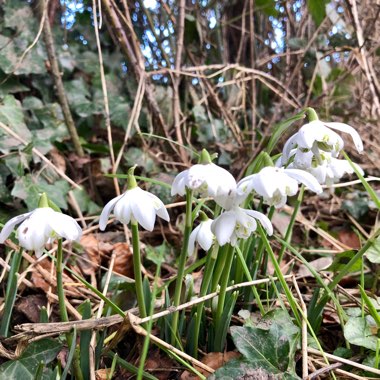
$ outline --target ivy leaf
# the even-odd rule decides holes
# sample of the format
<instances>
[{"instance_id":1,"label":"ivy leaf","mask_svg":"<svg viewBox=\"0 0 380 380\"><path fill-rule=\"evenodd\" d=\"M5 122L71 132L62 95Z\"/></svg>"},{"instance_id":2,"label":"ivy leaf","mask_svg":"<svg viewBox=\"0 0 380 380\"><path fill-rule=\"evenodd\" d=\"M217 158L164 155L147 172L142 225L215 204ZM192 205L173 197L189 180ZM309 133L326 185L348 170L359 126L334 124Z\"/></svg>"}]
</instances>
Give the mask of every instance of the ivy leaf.
<instances>
[{"instance_id":1,"label":"ivy leaf","mask_svg":"<svg viewBox=\"0 0 380 380\"><path fill-rule=\"evenodd\" d=\"M377 237L377 238L373 244L367 251L365 254L369 261L376 264L380 263L380 237Z\"/></svg>"},{"instance_id":2,"label":"ivy leaf","mask_svg":"<svg viewBox=\"0 0 380 380\"><path fill-rule=\"evenodd\" d=\"M28 142L30 142L32 138L32 134L25 124L23 111L20 102L11 95L4 97L4 98L0 104L0 122L4 123L25 140ZM9 153L10 150L15 147L18 147L23 144L18 140L10 136L2 130L0 130L0 150L4 153Z\"/></svg>"},{"instance_id":3,"label":"ivy leaf","mask_svg":"<svg viewBox=\"0 0 380 380\"><path fill-rule=\"evenodd\" d=\"M46 192L49 198L59 207L63 209L68 209L66 196L70 188L69 184L64 180L55 181L53 185L48 183L43 178L36 178L29 174L16 180L15 185L11 193L15 197L22 199L26 204L29 210L32 210L38 206L39 197L42 192Z\"/></svg>"},{"instance_id":4,"label":"ivy leaf","mask_svg":"<svg viewBox=\"0 0 380 380\"><path fill-rule=\"evenodd\" d=\"M0 366L0 378L31 380L35 379L35 374L37 369L41 362L42 362L46 365L55 359L62 346L59 342L49 339L44 339L31 343L22 354L19 359L6 362Z\"/></svg>"},{"instance_id":5,"label":"ivy leaf","mask_svg":"<svg viewBox=\"0 0 380 380\"><path fill-rule=\"evenodd\" d=\"M344 268L350 260L354 257L357 252L358 251L352 250L349 250L336 254L332 263L329 268L325 269L328 271L334 272L338 272ZM355 272L360 270L361 268L362 263L362 259L361 259L356 262L354 266L352 267L350 272Z\"/></svg>"},{"instance_id":6,"label":"ivy leaf","mask_svg":"<svg viewBox=\"0 0 380 380\"><path fill-rule=\"evenodd\" d=\"M376 352L377 343L378 339L377 334L378 327L372 317L368 316L367 315L364 319L361 315L360 317L350 317L348 321L344 327L344 335L348 342L352 344L370 349Z\"/></svg>"},{"instance_id":7,"label":"ivy leaf","mask_svg":"<svg viewBox=\"0 0 380 380\"><path fill-rule=\"evenodd\" d=\"M269 378L280 379L300 379L293 372L294 353L297 342L298 342L299 332L286 314L278 314L274 313L268 315L262 323L258 327L246 326L235 326L231 327L231 334L235 345L242 355L240 359L230 361L226 365L215 372L211 379L235 379L240 377L265 375Z\"/></svg>"},{"instance_id":8,"label":"ivy leaf","mask_svg":"<svg viewBox=\"0 0 380 380\"><path fill-rule=\"evenodd\" d=\"M4 18L4 26L9 30L2 30L7 35L0 35L0 64L0 68L7 74L14 72L16 75L21 74L42 74L46 72L45 64L46 54L42 42L38 41L36 45L28 53L20 65L20 59L27 48L33 42L38 30L38 24L29 5L20 6L19 2L6 2L3 6Z\"/></svg>"},{"instance_id":9,"label":"ivy leaf","mask_svg":"<svg viewBox=\"0 0 380 380\"><path fill-rule=\"evenodd\" d=\"M310 13L317 27L319 26L326 16L326 4L330 1L328 0L307 0L307 6Z\"/></svg>"}]
</instances>

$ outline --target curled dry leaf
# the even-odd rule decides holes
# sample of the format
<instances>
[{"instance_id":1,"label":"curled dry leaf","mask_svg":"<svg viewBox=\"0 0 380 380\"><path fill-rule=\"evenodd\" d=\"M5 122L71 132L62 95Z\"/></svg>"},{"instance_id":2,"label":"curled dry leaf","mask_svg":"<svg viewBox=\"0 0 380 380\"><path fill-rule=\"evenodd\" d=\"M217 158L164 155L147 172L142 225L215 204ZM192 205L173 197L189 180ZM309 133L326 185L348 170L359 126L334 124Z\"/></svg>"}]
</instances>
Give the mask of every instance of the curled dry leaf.
<instances>
[{"instance_id":1,"label":"curled dry leaf","mask_svg":"<svg viewBox=\"0 0 380 380\"><path fill-rule=\"evenodd\" d=\"M47 301L45 295L41 294L33 294L35 295L30 295L22 297L20 299L16 306L16 310L21 313L31 322L36 323L40 321L40 312L42 307L47 305Z\"/></svg>"},{"instance_id":2,"label":"curled dry leaf","mask_svg":"<svg viewBox=\"0 0 380 380\"><path fill-rule=\"evenodd\" d=\"M310 262L309 261L310 266L311 266L318 272L328 268L332 263L333 261L334 260L330 257L322 257L317 259ZM307 267L303 264L301 264L298 270L297 277L300 278L311 276L313 276Z\"/></svg>"},{"instance_id":3,"label":"curled dry leaf","mask_svg":"<svg viewBox=\"0 0 380 380\"><path fill-rule=\"evenodd\" d=\"M145 370L148 372L152 372L157 379L161 380L165 380L172 377L170 375L174 368L178 367L178 364L167 356L163 354L159 351L154 349L148 355L148 357L145 363ZM154 371L157 370L157 372Z\"/></svg>"},{"instance_id":4,"label":"curled dry leaf","mask_svg":"<svg viewBox=\"0 0 380 380\"><path fill-rule=\"evenodd\" d=\"M241 356L240 353L233 351L223 353L217 352L212 352L207 354L202 358L201 363L205 364L215 370L216 370L224 365L229 361L237 358ZM188 371L184 371L181 376L180 380L195 380L199 377ZM194 367L200 372L207 377L207 376L211 375L203 369L200 368L195 365Z\"/></svg>"},{"instance_id":5,"label":"curled dry leaf","mask_svg":"<svg viewBox=\"0 0 380 380\"><path fill-rule=\"evenodd\" d=\"M115 260L114 267L113 271L126 276L133 278L134 277L133 272L133 255L130 248L129 244L125 243L116 243L113 247L112 254L115 254Z\"/></svg>"},{"instance_id":6,"label":"curled dry leaf","mask_svg":"<svg viewBox=\"0 0 380 380\"><path fill-rule=\"evenodd\" d=\"M78 260L81 270L87 275L95 274L95 273L100 265L102 257L110 255L113 248L113 245L107 242L100 240L96 234L87 234L82 236L80 243L84 250L82 257Z\"/></svg>"}]
</instances>

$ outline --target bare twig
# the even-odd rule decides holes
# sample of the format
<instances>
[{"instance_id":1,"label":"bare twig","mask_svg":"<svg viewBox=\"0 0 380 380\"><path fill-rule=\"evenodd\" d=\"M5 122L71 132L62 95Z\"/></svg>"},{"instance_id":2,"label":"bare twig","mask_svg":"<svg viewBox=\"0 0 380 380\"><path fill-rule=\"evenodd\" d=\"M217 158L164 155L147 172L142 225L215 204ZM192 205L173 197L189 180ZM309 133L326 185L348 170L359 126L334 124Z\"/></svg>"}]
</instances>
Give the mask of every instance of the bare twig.
<instances>
[{"instance_id":1,"label":"bare twig","mask_svg":"<svg viewBox=\"0 0 380 380\"><path fill-rule=\"evenodd\" d=\"M84 153L83 149L81 145L74 121L71 113L68 101L64 87L61 75L55 50L54 41L50 25L48 18L44 17L44 24L43 35L49 60L50 64L51 72L57 93L58 100L61 106L67 128L74 146L76 153L79 157L83 157ZM44 5L44 1L40 0L41 9Z\"/></svg>"}]
</instances>

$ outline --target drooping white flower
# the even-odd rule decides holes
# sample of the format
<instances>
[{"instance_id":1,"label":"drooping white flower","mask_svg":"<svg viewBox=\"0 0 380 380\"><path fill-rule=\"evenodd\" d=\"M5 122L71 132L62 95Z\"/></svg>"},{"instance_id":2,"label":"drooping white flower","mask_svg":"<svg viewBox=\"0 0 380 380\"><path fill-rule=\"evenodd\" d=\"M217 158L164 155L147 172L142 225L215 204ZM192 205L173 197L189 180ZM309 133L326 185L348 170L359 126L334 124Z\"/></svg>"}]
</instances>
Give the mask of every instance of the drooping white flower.
<instances>
[{"instance_id":1,"label":"drooping white flower","mask_svg":"<svg viewBox=\"0 0 380 380\"><path fill-rule=\"evenodd\" d=\"M294 196L298 191L299 183L304 184L309 189L316 193L322 193L322 188L314 176L304 170L279 168L269 166L264 168L258 173L243 178L238 184L238 191L249 194L254 190L258 194L263 197L265 202L278 208L283 207L287 200L287 196Z\"/></svg>"},{"instance_id":2,"label":"drooping white flower","mask_svg":"<svg viewBox=\"0 0 380 380\"><path fill-rule=\"evenodd\" d=\"M269 219L263 214L259 212L242 208L235 206L229 210L224 212L212 222L211 229L215 236L220 246L230 243L233 246L235 246L239 238L246 239L257 229L257 225L256 218L260 222L269 235L273 235L273 227Z\"/></svg>"},{"instance_id":3,"label":"drooping white flower","mask_svg":"<svg viewBox=\"0 0 380 380\"><path fill-rule=\"evenodd\" d=\"M337 157L344 146L343 140L335 130L349 134L352 138L356 148L360 154L363 150L363 143L360 136L354 128L346 124L337 122L323 122L319 120L314 120L301 127L299 131L288 139L284 146L283 153L283 162L287 162L290 156L291 151L296 148L298 150L305 153L311 151L312 151L314 155L318 155L319 149L331 153L333 157Z\"/></svg>"},{"instance_id":4,"label":"drooping white flower","mask_svg":"<svg viewBox=\"0 0 380 380\"><path fill-rule=\"evenodd\" d=\"M125 224L127 224L131 221L136 221L145 229L149 231L153 230L156 218L156 215L167 221L170 219L167 211L162 201L156 196L138 187L133 188L128 190L123 194L115 198L108 202L102 211L99 222L99 228L103 231L106 227L108 219L113 210L116 219Z\"/></svg>"},{"instance_id":5,"label":"drooping white flower","mask_svg":"<svg viewBox=\"0 0 380 380\"><path fill-rule=\"evenodd\" d=\"M312 152L303 153L302 155L305 161L300 160L301 155L299 151L294 148L290 153L290 163L288 166L289 169L298 168L306 171L313 175L321 185L331 186L333 184L337 182L346 174L351 174L355 173L348 161L344 159L338 159L332 156L332 154L327 152L320 152L320 159L317 161L313 156ZM361 174L364 174L363 170L358 164L354 163L355 166ZM276 166L282 165L282 157L276 162ZM306 166L305 162L310 162L310 164Z\"/></svg>"},{"instance_id":6,"label":"drooping white flower","mask_svg":"<svg viewBox=\"0 0 380 380\"><path fill-rule=\"evenodd\" d=\"M82 235L82 229L72 217L55 211L49 207L40 207L31 212L17 216L9 220L5 225L0 234L0 243L4 243L17 224L21 223L17 230L17 236L20 246L26 249L35 251L37 257L40 257L46 244L51 242L57 238L64 238L71 241L78 241Z\"/></svg>"},{"instance_id":7,"label":"drooping white flower","mask_svg":"<svg viewBox=\"0 0 380 380\"><path fill-rule=\"evenodd\" d=\"M339 181L345 174L353 174L354 171L350 164L347 160L343 159L339 159L335 158L330 155L326 155L322 165L314 166L307 170L318 180L318 182L323 185L330 186L335 183ZM354 163L357 170L358 170L363 176L364 172L360 166Z\"/></svg>"},{"instance_id":8,"label":"drooping white flower","mask_svg":"<svg viewBox=\"0 0 380 380\"><path fill-rule=\"evenodd\" d=\"M188 251L189 256L194 252L195 248L195 244L196 242L200 245L203 250L208 251L213 243L215 237L211 230L211 225L213 221L212 219L208 219L200 222L200 223L191 233L189 238Z\"/></svg>"},{"instance_id":9,"label":"drooping white flower","mask_svg":"<svg viewBox=\"0 0 380 380\"><path fill-rule=\"evenodd\" d=\"M209 154L203 149L201 157L205 157L202 163L193 165L192 167L178 174L174 179L171 190L171 195L173 196L177 194L183 196L186 192L186 188L200 192L203 195L213 197L223 194L225 194L236 188L236 182L233 176L226 170L212 163Z\"/></svg>"}]
</instances>

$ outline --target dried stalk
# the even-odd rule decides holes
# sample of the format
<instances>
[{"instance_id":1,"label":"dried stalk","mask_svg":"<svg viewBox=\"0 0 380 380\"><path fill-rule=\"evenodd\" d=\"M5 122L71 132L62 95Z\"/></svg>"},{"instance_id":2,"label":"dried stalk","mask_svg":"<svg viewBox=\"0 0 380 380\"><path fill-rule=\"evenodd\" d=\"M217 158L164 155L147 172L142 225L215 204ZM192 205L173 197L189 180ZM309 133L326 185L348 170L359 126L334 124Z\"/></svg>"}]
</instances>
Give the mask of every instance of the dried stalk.
<instances>
[{"instance_id":1,"label":"dried stalk","mask_svg":"<svg viewBox=\"0 0 380 380\"><path fill-rule=\"evenodd\" d=\"M47 52L50 65L51 73L55 86L57 94L58 100L61 106L65 121L65 123L74 146L76 153L80 157L84 157L84 151L80 143L79 137L77 131L70 109L68 101L64 87L61 75L55 50L54 41L49 21L47 17L44 17L44 21L43 36ZM44 1L40 0L40 6L43 10Z\"/></svg>"}]
</instances>

